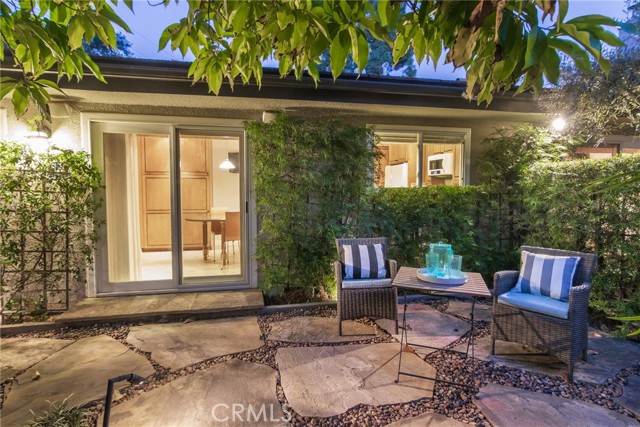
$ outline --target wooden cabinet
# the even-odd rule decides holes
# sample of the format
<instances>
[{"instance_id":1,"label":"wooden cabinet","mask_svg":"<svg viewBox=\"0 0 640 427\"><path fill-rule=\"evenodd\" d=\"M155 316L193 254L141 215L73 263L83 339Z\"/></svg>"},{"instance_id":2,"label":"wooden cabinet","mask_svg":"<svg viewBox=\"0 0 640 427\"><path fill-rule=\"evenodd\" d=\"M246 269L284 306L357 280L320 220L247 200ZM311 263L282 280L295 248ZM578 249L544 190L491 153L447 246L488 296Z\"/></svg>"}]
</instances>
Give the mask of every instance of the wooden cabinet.
<instances>
[{"instance_id":1,"label":"wooden cabinet","mask_svg":"<svg viewBox=\"0 0 640 427\"><path fill-rule=\"evenodd\" d=\"M385 181L385 168L389 163L389 146L383 145L378 146L380 151L381 155L376 161L375 165L374 178L374 184L375 188L383 188Z\"/></svg>"},{"instance_id":2,"label":"wooden cabinet","mask_svg":"<svg viewBox=\"0 0 640 427\"><path fill-rule=\"evenodd\" d=\"M463 144L424 144L423 155L423 186L436 185L462 185L462 156ZM432 177L428 175L428 157L432 155L446 153L451 151L453 154L454 167L452 176L444 177Z\"/></svg>"},{"instance_id":3,"label":"wooden cabinet","mask_svg":"<svg viewBox=\"0 0 640 427\"><path fill-rule=\"evenodd\" d=\"M390 165L395 165L405 163L408 161L407 150L407 144L391 144L387 147L389 148L389 153L388 157Z\"/></svg>"},{"instance_id":4,"label":"wooden cabinet","mask_svg":"<svg viewBox=\"0 0 640 427\"><path fill-rule=\"evenodd\" d=\"M170 169L170 149L168 137L150 136L138 136L138 153L140 174L139 178L141 201L140 205L141 215L141 243L143 251L171 250L171 210ZM211 142L204 138L183 138L180 143L181 167L181 194L183 245L185 249L202 249L202 227L200 222L190 222L183 219L191 215L199 215L206 214L211 204Z\"/></svg>"}]
</instances>

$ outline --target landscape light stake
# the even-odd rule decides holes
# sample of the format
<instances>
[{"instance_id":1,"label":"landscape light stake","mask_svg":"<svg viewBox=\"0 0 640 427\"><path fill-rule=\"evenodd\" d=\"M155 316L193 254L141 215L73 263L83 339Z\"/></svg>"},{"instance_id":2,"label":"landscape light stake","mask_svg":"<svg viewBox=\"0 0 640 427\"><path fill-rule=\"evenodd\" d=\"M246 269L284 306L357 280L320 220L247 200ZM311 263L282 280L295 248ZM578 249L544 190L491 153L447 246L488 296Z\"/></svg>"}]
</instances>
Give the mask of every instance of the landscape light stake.
<instances>
[{"instance_id":1,"label":"landscape light stake","mask_svg":"<svg viewBox=\"0 0 640 427\"><path fill-rule=\"evenodd\" d=\"M108 427L110 415L111 405L113 397L114 387L115 383L127 380L131 385L138 385L144 383L144 378L134 373L127 374L112 378L108 380L107 393L105 399L105 406L103 422L103 427Z\"/></svg>"}]
</instances>

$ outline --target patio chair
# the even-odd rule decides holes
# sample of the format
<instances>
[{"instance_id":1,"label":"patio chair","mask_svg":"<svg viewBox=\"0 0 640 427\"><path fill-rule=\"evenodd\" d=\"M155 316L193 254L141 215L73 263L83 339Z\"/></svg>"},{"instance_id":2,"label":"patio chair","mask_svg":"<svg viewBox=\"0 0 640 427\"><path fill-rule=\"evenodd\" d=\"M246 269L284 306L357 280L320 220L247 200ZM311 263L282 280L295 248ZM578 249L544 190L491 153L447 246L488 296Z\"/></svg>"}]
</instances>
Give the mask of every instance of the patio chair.
<instances>
[{"instance_id":1,"label":"patio chair","mask_svg":"<svg viewBox=\"0 0 640 427\"><path fill-rule=\"evenodd\" d=\"M393 320L395 324L395 333L398 333L397 289L390 285L397 272L397 261L387 259L386 252L388 245L388 238L343 238L336 240L336 247L340 258L334 264L337 287L337 310L339 335L342 335L342 321L358 319L364 317L383 318ZM353 255L361 245L365 246L364 250L372 255L362 264L362 258L359 254ZM381 268L371 268L374 264ZM378 257L382 258L382 262ZM371 270L371 274L367 273Z\"/></svg>"},{"instance_id":2,"label":"patio chair","mask_svg":"<svg viewBox=\"0 0 640 427\"><path fill-rule=\"evenodd\" d=\"M495 354L495 340L501 340L522 343L539 351L553 355L567 364L567 380L572 383L574 366L579 354L583 360L587 361L588 333L588 300L591 287L590 280L597 264L598 255L578 252L527 246L522 246L522 265L520 271L505 271L497 272L494 277L492 331L492 342L491 353ZM572 267L575 272L571 278Z\"/></svg>"}]
</instances>

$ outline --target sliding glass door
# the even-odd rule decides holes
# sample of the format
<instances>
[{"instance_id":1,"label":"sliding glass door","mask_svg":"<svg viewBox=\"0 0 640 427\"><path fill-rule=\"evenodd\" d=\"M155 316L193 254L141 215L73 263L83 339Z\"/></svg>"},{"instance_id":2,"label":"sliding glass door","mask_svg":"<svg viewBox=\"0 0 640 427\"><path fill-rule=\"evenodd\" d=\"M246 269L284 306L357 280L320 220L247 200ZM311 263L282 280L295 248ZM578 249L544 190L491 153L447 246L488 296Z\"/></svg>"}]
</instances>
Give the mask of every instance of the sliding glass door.
<instances>
[{"instance_id":1,"label":"sliding glass door","mask_svg":"<svg viewBox=\"0 0 640 427\"><path fill-rule=\"evenodd\" d=\"M96 265L97 293L124 293L193 288L213 288L247 283L246 264L246 214L243 134L237 131L183 130L171 126L106 123L92 123L91 132L94 161L102 170L104 182L104 206L102 214L105 220L97 250Z\"/></svg>"},{"instance_id":2,"label":"sliding glass door","mask_svg":"<svg viewBox=\"0 0 640 427\"><path fill-rule=\"evenodd\" d=\"M242 278L245 264L244 236L246 228L245 223L245 202L242 190L244 181L243 174L242 135L230 133L206 133L182 130L179 134L180 178L180 210L182 230L182 263L181 267L183 283L196 283L219 280L234 280Z\"/></svg>"}]
</instances>

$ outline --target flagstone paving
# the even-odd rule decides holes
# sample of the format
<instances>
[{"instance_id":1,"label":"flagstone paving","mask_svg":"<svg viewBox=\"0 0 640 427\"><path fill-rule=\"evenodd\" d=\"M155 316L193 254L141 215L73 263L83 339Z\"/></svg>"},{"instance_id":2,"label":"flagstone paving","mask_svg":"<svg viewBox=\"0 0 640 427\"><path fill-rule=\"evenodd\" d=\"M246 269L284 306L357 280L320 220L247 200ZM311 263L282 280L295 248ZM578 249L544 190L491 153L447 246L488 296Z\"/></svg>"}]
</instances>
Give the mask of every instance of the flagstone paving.
<instances>
[{"instance_id":1,"label":"flagstone paving","mask_svg":"<svg viewBox=\"0 0 640 427\"><path fill-rule=\"evenodd\" d=\"M301 316L274 323L268 336L268 340L302 343L332 343L349 342L370 339L374 338L379 335L378 329L363 323L352 321L343 321L343 336L338 335L338 323L335 317L326 317Z\"/></svg>"},{"instance_id":2,"label":"flagstone paving","mask_svg":"<svg viewBox=\"0 0 640 427\"><path fill-rule=\"evenodd\" d=\"M409 304L406 315L408 343L411 343L441 348L453 343L470 330L470 324L462 320L452 316L444 314L424 304ZM375 322L382 328L389 332L395 331L395 322L387 319L380 319ZM417 347L415 349L418 354L423 355L429 354L436 350ZM403 305L398 306L398 315L401 321L403 310ZM400 333L391 335L398 340L400 340Z\"/></svg>"},{"instance_id":3,"label":"flagstone paving","mask_svg":"<svg viewBox=\"0 0 640 427\"><path fill-rule=\"evenodd\" d=\"M264 343L261 339L261 332L258 325L256 316L247 316L181 323L154 324L132 327L127 338L127 342L144 351L151 352L151 357L162 366L175 370L218 356L251 350L261 347Z\"/></svg>"},{"instance_id":4,"label":"flagstone paving","mask_svg":"<svg viewBox=\"0 0 640 427\"><path fill-rule=\"evenodd\" d=\"M448 314L460 316L467 319L470 319L471 307L472 303L468 301L449 300L446 312ZM474 321L482 321L491 322L492 318L492 307L491 305L476 303L474 310Z\"/></svg>"},{"instance_id":5,"label":"flagstone paving","mask_svg":"<svg viewBox=\"0 0 640 427\"><path fill-rule=\"evenodd\" d=\"M6 397L2 411L2 426L10 426L33 418L29 410L37 414L49 407L49 402L61 402L69 396L69 407L104 397L108 379L120 375L133 372L145 378L155 372L148 360L110 337L103 335L82 339L68 346L33 366L16 379Z\"/></svg>"},{"instance_id":6,"label":"flagstone paving","mask_svg":"<svg viewBox=\"0 0 640 427\"><path fill-rule=\"evenodd\" d=\"M385 427L463 427L468 425L455 420L440 414L434 413L427 413L418 416L394 422Z\"/></svg>"},{"instance_id":7,"label":"flagstone paving","mask_svg":"<svg viewBox=\"0 0 640 427\"><path fill-rule=\"evenodd\" d=\"M148 427L175 427L254 426L280 426L289 425L286 415L276 396L276 371L265 365L233 359L187 376L182 377L114 406L111 413L110 426L115 427L143 426Z\"/></svg>"},{"instance_id":8,"label":"flagstone paving","mask_svg":"<svg viewBox=\"0 0 640 427\"><path fill-rule=\"evenodd\" d=\"M282 387L290 405L300 416L325 417L340 414L357 404L380 405L412 401L433 395L433 381L404 376L396 384L399 345L394 343L385 343L370 345L353 345L310 347L279 348L275 357L280 372ZM405 352L403 356L403 371L428 376L435 376L435 369L414 354Z\"/></svg>"},{"instance_id":9,"label":"flagstone paving","mask_svg":"<svg viewBox=\"0 0 640 427\"><path fill-rule=\"evenodd\" d=\"M603 425L639 425L623 411L638 415L640 403L640 345L591 330L589 363L578 362L575 379L599 384L595 387L581 381L571 386L560 380L547 381L536 374L564 376L565 365L547 355L524 355L522 344L498 342L499 356L489 357L490 337L479 338L476 357L524 370L520 372L483 366L478 373L486 385L473 405L470 396L440 382L435 394L433 381L404 376L396 384L399 343L391 343L382 330L360 322L344 321L345 337L338 337L335 310L307 310L297 315L248 316L186 323L93 326L89 328L55 331L49 336L78 340L47 340L30 336L1 340L3 374L12 375L10 369L27 370L5 386L1 425L16 425L33 418L28 409L39 412L49 406L48 400L60 402L71 394L70 406L102 400L108 378L132 372L148 378L143 386L122 390L126 397L113 403L111 426L246 426L287 425L288 405L295 410L293 424L376 425L392 422L395 427L433 426L460 427L458 420L487 426L487 418L494 426ZM408 341L437 346L451 344L469 330L469 323L451 314L468 318L469 302L449 300L446 315L421 302L408 305ZM448 353L430 354L428 363L413 353L404 352L402 371L428 376L438 375L439 379L464 382L469 380L463 368L469 362ZM152 360L172 369L154 371L149 360L109 336L126 341L149 354ZM541 387L509 388L492 384L522 384L522 376ZM89 405L89 417L94 422L103 409L100 402ZM189 366L215 357L239 352L243 354L211 360L196 366ZM394 322L378 321L385 330L394 331ZM261 330L270 331L266 345L261 338ZM524 390L539 390L573 399ZM477 318L488 315L482 306ZM570 408L585 416L576 419ZM236 420L226 418L232 415L236 403ZM276 388L278 374L283 388ZM12 360L26 363L22 369ZM487 324L482 322L483 335L487 332ZM465 341L457 349L467 350Z\"/></svg>"},{"instance_id":10,"label":"flagstone paving","mask_svg":"<svg viewBox=\"0 0 640 427\"><path fill-rule=\"evenodd\" d=\"M632 366L640 361L640 345L627 340L618 339L595 329L589 329L589 348L588 361L577 360L574 370L574 380L598 384L602 383L615 374L622 368ZM487 361L493 361L498 364L514 368L522 369L547 375L560 376L565 375L566 365L554 357L536 352L526 348L521 344L502 341L496 341L496 355L491 356L491 338L487 336L476 341L475 352L475 357ZM467 344L462 344L454 349L465 351Z\"/></svg>"},{"instance_id":11,"label":"flagstone paving","mask_svg":"<svg viewBox=\"0 0 640 427\"><path fill-rule=\"evenodd\" d=\"M577 400L572 400L547 394L532 392L505 386L491 384L481 388L478 394L474 399L474 403L480 408L482 412L494 426L507 426L530 427L557 426L608 427L638 426L637 421L625 415L607 409L601 406Z\"/></svg>"},{"instance_id":12,"label":"flagstone paving","mask_svg":"<svg viewBox=\"0 0 640 427\"><path fill-rule=\"evenodd\" d=\"M75 341L44 338L4 338L0 340L1 355L2 354L0 362L0 381L3 382L12 377L19 372L24 370L47 358L54 353L73 343Z\"/></svg>"},{"instance_id":13,"label":"flagstone paving","mask_svg":"<svg viewBox=\"0 0 640 427\"><path fill-rule=\"evenodd\" d=\"M613 399L631 412L637 417L640 418L640 376L628 377L627 380L628 384L623 386L623 395L619 397Z\"/></svg>"}]
</instances>

